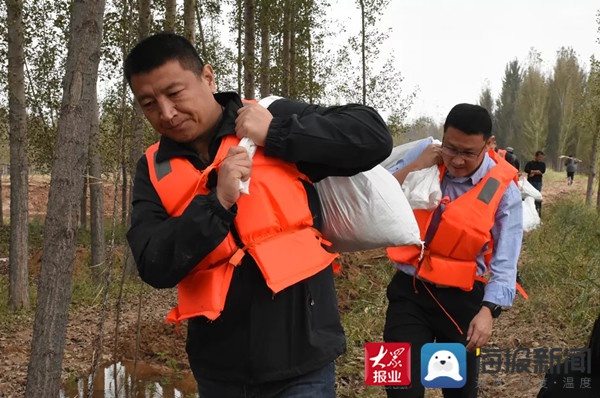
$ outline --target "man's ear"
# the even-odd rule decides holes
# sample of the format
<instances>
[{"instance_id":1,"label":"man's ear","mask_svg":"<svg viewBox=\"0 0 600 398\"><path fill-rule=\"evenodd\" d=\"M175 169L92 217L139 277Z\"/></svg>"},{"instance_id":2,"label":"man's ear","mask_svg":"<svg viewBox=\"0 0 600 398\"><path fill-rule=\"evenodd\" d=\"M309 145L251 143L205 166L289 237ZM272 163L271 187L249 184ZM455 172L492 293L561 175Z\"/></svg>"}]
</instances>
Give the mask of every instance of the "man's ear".
<instances>
[{"instance_id":1,"label":"man's ear","mask_svg":"<svg viewBox=\"0 0 600 398\"><path fill-rule=\"evenodd\" d=\"M488 149L490 148L494 149L497 145L495 136L493 135L491 136L490 136L486 142L487 147Z\"/></svg>"},{"instance_id":2,"label":"man's ear","mask_svg":"<svg viewBox=\"0 0 600 398\"><path fill-rule=\"evenodd\" d=\"M206 81L208 84L212 92L216 92L216 83L214 74L214 70L210 64L206 64L203 68L201 73L202 79Z\"/></svg>"}]
</instances>

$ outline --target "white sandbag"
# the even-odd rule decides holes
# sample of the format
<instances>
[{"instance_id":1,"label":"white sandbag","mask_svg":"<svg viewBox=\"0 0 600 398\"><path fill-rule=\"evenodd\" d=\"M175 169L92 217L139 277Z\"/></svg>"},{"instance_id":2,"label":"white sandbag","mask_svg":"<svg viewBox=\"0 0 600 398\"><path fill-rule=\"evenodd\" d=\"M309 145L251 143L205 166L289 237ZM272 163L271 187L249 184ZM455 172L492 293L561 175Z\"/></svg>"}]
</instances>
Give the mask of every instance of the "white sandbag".
<instances>
[{"instance_id":1,"label":"white sandbag","mask_svg":"<svg viewBox=\"0 0 600 398\"><path fill-rule=\"evenodd\" d=\"M526 233L540 226L541 222L539 215L535 207L535 200L532 196L528 196L522 201L523 209L523 229Z\"/></svg>"},{"instance_id":2,"label":"white sandbag","mask_svg":"<svg viewBox=\"0 0 600 398\"><path fill-rule=\"evenodd\" d=\"M518 185L520 192L521 190L522 199L526 199L528 197L532 197L537 201L541 201L542 199L542 195L540 191L539 191L534 187L529 182L525 177L523 177L518 181Z\"/></svg>"},{"instance_id":3,"label":"white sandbag","mask_svg":"<svg viewBox=\"0 0 600 398\"><path fill-rule=\"evenodd\" d=\"M427 168L411 172L407 175L402 186L403 191L412 209L423 209L428 210L435 209L438 205L442 197L439 169L437 165Z\"/></svg>"},{"instance_id":4,"label":"white sandbag","mask_svg":"<svg viewBox=\"0 0 600 398\"><path fill-rule=\"evenodd\" d=\"M437 207L442 197L439 169L436 164L428 168L418 170L408 173L402 185L403 192L410 204L412 209L420 209L431 210ZM442 145L439 140L429 138L432 144Z\"/></svg>"},{"instance_id":5,"label":"white sandbag","mask_svg":"<svg viewBox=\"0 0 600 398\"><path fill-rule=\"evenodd\" d=\"M420 236L418 227L412 211L397 180L384 168L379 165L368 171L349 177L328 177L314 184L319 194L323 213L323 237L333 243L328 250L339 252L348 252L395 246L416 244L420 245Z\"/></svg>"},{"instance_id":6,"label":"white sandbag","mask_svg":"<svg viewBox=\"0 0 600 398\"><path fill-rule=\"evenodd\" d=\"M391 154L383 161L379 164L386 169L392 168L399 160L403 158L408 151L416 146L423 141L427 140L428 141L433 142L433 137L428 137L423 139L409 142L401 145L395 146L392 150Z\"/></svg>"}]
</instances>

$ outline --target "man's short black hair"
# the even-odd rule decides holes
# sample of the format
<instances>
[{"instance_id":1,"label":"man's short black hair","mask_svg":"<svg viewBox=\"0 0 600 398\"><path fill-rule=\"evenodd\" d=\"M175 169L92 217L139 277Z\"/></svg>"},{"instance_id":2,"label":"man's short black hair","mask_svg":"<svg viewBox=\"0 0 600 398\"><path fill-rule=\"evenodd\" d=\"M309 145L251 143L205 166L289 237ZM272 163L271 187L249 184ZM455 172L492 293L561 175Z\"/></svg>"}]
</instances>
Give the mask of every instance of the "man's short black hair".
<instances>
[{"instance_id":1,"label":"man's short black hair","mask_svg":"<svg viewBox=\"0 0 600 398\"><path fill-rule=\"evenodd\" d=\"M491 137L492 125L492 121L489 112L484 108L480 106L466 103L462 103L454 106L449 113L444 124L444 134L448 127L453 127L469 135L483 134L484 139L487 140Z\"/></svg>"},{"instance_id":2,"label":"man's short black hair","mask_svg":"<svg viewBox=\"0 0 600 398\"><path fill-rule=\"evenodd\" d=\"M536 150L535 156L541 155L545 155L543 151L539 150L537 152Z\"/></svg>"},{"instance_id":3,"label":"man's short black hair","mask_svg":"<svg viewBox=\"0 0 600 398\"><path fill-rule=\"evenodd\" d=\"M177 60L183 69L191 71L200 76L204 63L196 50L190 42L182 36L167 32L162 32L149 36L141 41L130 51L125 60L124 67L124 73L128 83L131 84L131 77L136 74L149 72L163 65L169 61Z\"/></svg>"}]
</instances>

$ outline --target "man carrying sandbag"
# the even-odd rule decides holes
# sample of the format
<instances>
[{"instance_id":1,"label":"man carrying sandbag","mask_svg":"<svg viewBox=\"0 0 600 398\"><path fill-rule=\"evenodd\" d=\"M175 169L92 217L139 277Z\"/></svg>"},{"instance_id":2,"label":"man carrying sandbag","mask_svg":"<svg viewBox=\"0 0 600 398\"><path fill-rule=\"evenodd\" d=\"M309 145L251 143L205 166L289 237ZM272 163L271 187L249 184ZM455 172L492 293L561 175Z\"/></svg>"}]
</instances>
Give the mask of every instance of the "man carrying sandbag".
<instances>
[{"instance_id":1,"label":"man carrying sandbag","mask_svg":"<svg viewBox=\"0 0 600 398\"><path fill-rule=\"evenodd\" d=\"M458 103L449 113L444 125L444 134L441 145L422 145L408 152L393 174L401 185L410 172L438 165L441 182L442 200L434 209L413 210L426 248L423 252L417 245L388 248L387 253L398 269L387 289L388 305L384 334L385 342L411 342L411 387L403 389L387 387L388 397L424 397L423 381L445 374L464 381L462 388L443 388L444 397L477 397L477 370L476 349L485 345L492 334L493 319L499 316L503 306L511 306L514 300L518 257L520 252L522 235L522 212L521 195L517 186L517 170L490 148L493 142L491 117L485 108L475 105ZM422 380L421 368L421 349L425 343L460 343L466 347L466 379L448 371L446 362L430 362L430 373ZM442 369L436 374L431 369L432 363Z\"/></svg>"},{"instance_id":2,"label":"man carrying sandbag","mask_svg":"<svg viewBox=\"0 0 600 398\"><path fill-rule=\"evenodd\" d=\"M160 32L143 40L132 49L125 62L125 75L135 97L153 128L161 134L160 141L150 147L138 162L134 184L131 226L127 236L141 279L156 288L178 287L178 304L167 317L170 322L187 321L187 354L201 397L335 397L334 361L345 349L346 343L338 312L331 262L336 255L325 250L320 231L322 219L319 201L313 183L331 175L351 175L370 169L388 156L392 148L392 139L384 122L374 109L357 104L323 107L286 99L277 100L267 109L257 104L245 107L236 93L216 93L216 80L212 67L201 59L193 46L184 37ZM252 160L240 141L247 137L258 146ZM242 194L240 183L250 180L248 194Z\"/></svg>"}]
</instances>

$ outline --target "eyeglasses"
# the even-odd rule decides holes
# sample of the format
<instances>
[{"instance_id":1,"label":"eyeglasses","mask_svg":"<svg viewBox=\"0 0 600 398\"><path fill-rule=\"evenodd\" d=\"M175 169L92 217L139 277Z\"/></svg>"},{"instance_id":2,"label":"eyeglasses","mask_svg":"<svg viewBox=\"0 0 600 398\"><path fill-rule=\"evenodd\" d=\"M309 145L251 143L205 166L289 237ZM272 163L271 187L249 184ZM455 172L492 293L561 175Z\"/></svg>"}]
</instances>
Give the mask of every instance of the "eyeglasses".
<instances>
[{"instance_id":1,"label":"eyeglasses","mask_svg":"<svg viewBox=\"0 0 600 398\"><path fill-rule=\"evenodd\" d=\"M446 147L444 143L442 143L441 151L445 155L451 157L461 156L464 160L468 160L472 161L476 160L487 146L487 141L482 148L478 153L467 151L459 151L453 148Z\"/></svg>"}]
</instances>

